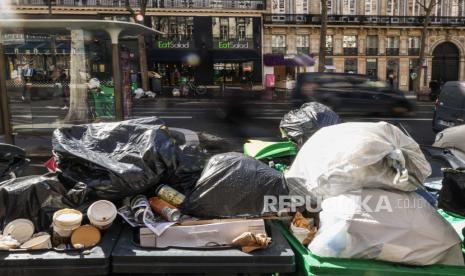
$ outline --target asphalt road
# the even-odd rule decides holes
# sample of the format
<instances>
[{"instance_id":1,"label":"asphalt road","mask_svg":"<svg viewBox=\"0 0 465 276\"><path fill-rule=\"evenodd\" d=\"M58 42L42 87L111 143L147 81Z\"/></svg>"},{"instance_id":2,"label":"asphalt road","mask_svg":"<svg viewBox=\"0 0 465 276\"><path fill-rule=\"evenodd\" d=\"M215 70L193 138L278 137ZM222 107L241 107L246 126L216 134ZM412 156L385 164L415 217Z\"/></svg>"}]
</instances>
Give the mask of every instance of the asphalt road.
<instances>
[{"instance_id":1,"label":"asphalt road","mask_svg":"<svg viewBox=\"0 0 465 276\"><path fill-rule=\"evenodd\" d=\"M143 99L135 101L133 108L133 118L152 116L157 116L163 119L169 126L190 129L197 132L208 141L220 143L220 150L241 150L243 142L250 138L273 140L280 139L279 123L284 114L292 109L291 104L282 100L272 100L268 99L256 100L250 99L232 103L217 99L186 99L161 98L157 99ZM65 117L67 110L61 110L63 101L59 99L33 101L24 103L17 97L12 99L11 107L13 125L19 129L40 128L50 131L61 124L56 123ZM387 121L397 124L401 124L419 144L432 145L435 136L431 128L434 104L427 102L418 102L416 113L407 117L395 117L387 115L377 115L363 116L343 114L339 114L345 122L362 121L372 122L381 121ZM46 137L32 139L27 137L18 136L18 144L30 149L37 143L43 143L42 149L46 149L51 146L50 139Z\"/></svg>"}]
</instances>

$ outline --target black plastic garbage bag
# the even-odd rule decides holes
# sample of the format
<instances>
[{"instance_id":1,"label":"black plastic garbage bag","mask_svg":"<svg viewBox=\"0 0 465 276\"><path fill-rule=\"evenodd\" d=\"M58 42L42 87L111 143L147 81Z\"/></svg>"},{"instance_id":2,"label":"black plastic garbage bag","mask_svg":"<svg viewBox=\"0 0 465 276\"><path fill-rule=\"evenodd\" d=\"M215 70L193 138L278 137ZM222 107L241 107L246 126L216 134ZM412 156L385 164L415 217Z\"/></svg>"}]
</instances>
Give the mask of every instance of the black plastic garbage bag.
<instances>
[{"instance_id":1,"label":"black plastic garbage bag","mask_svg":"<svg viewBox=\"0 0 465 276\"><path fill-rule=\"evenodd\" d=\"M28 159L26 158L26 154L25 150L16 146L8 144L0 144L0 182L4 180L9 179L11 173L17 173L28 164Z\"/></svg>"},{"instance_id":2,"label":"black plastic garbage bag","mask_svg":"<svg viewBox=\"0 0 465 276\"><path fill-rule=\"evenodd\" d=\"M61 183L56 175L51 174L42 176L30 176L12 179L0 183L0 226L2 230L9 222L19 218L25 218L30 220L34 223L36 230L40 231L47 230L51 224L54 212L63 208L74 208L78 207L67 196L67 191L65 186ZM74 199L79 203L85 201L85 198L77 198L79 193L74 193ZM84 196L81 192L81 196Z\"/></svg>"},{"instance_id":3,"label":"black plastic garbage bag","mask_svg":"<svg viewBox=\"0 0 465 276\"><path fill-rule=\"evenodd\" d=\"M183 212L196 217L207 218L248 217L260 216L264 215L264 209L265 196L271 196L277 198L281 195L288 195L288 191L284 179L283 174L261 162L239 153L225 153L213 156L208 162L202 173L201 177L192 191L180 207Z\"/></svg>"},{"instance_id":4,"label":"black plastic garbage bag","mask_svg":"<svg viewBox=\"0 0 465 276\"><path fill-rule=\"evenodd\" d=\"M465 171L446 169L444 172L444 176L441 189L439 193L438 203L438 207L442 209L456 214L461 216L465 216Z\"/></svg>"},{"instance_id":5,"label":"black plastic garbage bag","mask_svg":"<svg viewBox=\"0 0 465 276\"><path fill-rule=\"evenodd\" d=\"M313 135L318 130L323 127L341 123L342 122L338 115L328 107L318 102L311 102L303 105L298 109L291 111L284 115L284 116L280 123L280 128L283 135L299 145L303 145L307 139Z\"/></svg>"},{"instance_id":6,"label":"black plastic garbage bag","mask_svg":"<svg viewBox=\"0 0 465 276\"><path fill-rule=\"evenodd\" d=\"M168 179L177 173L189 173L189 167L184 165L184 155L162 120L155 117L144 118L112 123L100 123L74 126L55 130L53 137L53 149L56 156L58 169L64 177L75 182L82 182L87 186L82 189L87 189L91 198L118 200L128 196L153 192L162 179ZM194 166L192 173L199 175L202 170ZM185 182L182 186L188 186Z\"/></svg>"},{"instance_id":7,"label":"black plastic garbage bag","mask_svg":"<svg viewBox=\"0 0 465 276\"><path fill-rule=\"evenodd\" d=\"M169 167L176 169L166 176L161 182L165 184L169 184L170 186L183 193L186 194L190 193L199 179L208 157L207 153L199 147L195 146L182 146L177 149L176 158L171 160L165 160L168 161L174 161L174 164L169 164Z\"/></svg>"}]
</instances>

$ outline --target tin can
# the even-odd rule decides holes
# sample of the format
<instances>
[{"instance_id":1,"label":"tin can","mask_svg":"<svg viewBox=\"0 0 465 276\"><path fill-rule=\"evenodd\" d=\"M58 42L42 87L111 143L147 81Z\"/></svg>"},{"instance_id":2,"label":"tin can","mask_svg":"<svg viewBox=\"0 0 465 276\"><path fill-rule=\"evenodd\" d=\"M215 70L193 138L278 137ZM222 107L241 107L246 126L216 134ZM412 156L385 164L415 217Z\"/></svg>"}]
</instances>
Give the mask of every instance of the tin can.
<instances>
[{"instance_id":1,"label":"tin can","mask_svg":"<svg viewBox=\"0 0 465 276\"><path fill-rule=\"evenodd\" d=\"M153 211L159 214L168 221L175 222L179 220L181 215L180 211L174 206L170 204L162 199L158 197L154 197L150 199L150 205Z\"/></svg>"},{"instance_id":2,"label":"tin can","mask_svg":"<svg viewBox=\"0 0 465 276\"><path fill-rule=\"evenodd\" d=\"M162 185L157 189L156 193L158 197L171 204L174 206L178 207L185 200L185 196L184 195L173 188L167 185Z\"/></svg>"}]
</instances>

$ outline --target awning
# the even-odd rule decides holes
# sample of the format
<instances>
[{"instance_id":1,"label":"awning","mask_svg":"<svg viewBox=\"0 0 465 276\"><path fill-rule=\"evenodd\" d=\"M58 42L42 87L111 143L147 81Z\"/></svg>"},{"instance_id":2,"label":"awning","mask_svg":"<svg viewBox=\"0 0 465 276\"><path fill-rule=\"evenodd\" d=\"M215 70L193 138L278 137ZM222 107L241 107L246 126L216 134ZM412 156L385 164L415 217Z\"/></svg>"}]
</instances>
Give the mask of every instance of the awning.
<instances>
[{"instance_id":1,"label":"awning","mask_svg":"<svg viewBox=\"0 0 465 276\"><path fill-rule=\"evenodd\" d=\"M261 58L260 54L253 50L213 50L212 53L213 60L217 62L237 62L256 61L261 60Z\"/></svg>"},{"instance_id":2,"label":"awning","mask_svg":"<svg viewBox=\"0 0 465 276\"><path fill-rule=\"evenodd\" d=\"M264 65L267 66L289 66L296 67L303 66L307 67L314 66L315 62L313 58L310 56L305 54L303 55L290 55L286 56L281 54L265 54L264 57Z\"/></svg>"}]
</instances>

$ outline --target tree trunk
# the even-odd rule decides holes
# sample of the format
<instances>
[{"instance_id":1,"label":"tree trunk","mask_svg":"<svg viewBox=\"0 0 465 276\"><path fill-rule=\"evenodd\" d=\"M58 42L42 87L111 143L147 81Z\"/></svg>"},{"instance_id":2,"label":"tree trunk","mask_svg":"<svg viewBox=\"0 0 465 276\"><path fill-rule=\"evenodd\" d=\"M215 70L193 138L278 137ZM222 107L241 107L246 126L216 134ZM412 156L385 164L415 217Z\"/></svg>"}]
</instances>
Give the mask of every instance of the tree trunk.
<instances>
[{"instance_id":1,"label":"tree trunk","mask_svg":"<svg viewBox=\"0 0 465 276\"><path fill-rule=\"evenodd\" d=\"M417 78L414 83L415 87L415 93L418 99L421 92L421 85L423 77L423 73L427 74L426 73L423 65L425 62L426 43L426 39L428 36L428 28L430 21L431 13L434 7L437 3L437 0L430 0L427 8L426 6L424 10L425 12L425 19L423 25L421 36L420 49L419 60L415 70L417 74ZM426 4L426 0L424 3Z\"/></svg>"},{"instance_id":2,"label":"tree trunk","mask_svg":"<svg viewBox=\"0 0 465 276\"><path fill-rule=\"evenodd\" d=\"M87 86L87 77L86 58L84 40L84 30L80 29L71 29L71 42L70 65L70 107L67 115L65 118L65 122L70 123L80 123L87 122L88 118Z\"/></svg>"},{"instance_id":3,"label":"tree trunk","mask_svg":"<svg viewBox=\"0 0 465 276\"><path fill-rule=\"evenodd\" d=\"M325 70L326 49L326 45L327 23L327 0L321 0L321 20L320 39L320 43L318 61L318 72L324 72Z\"/></svg>"},{"instance_id":4,"label":"tree trunk","mask_svg":"<svg viewBox=\"0 0 465 276\"><path fill-rule=\"evenodd\" d=\"M138 44L139 58L141 77L142 88L145 92L149 90L149 82L148 75L147 60L145 43L145 39L143 35L139 35L138 38Z\"/></svg>"}]
</instances>

